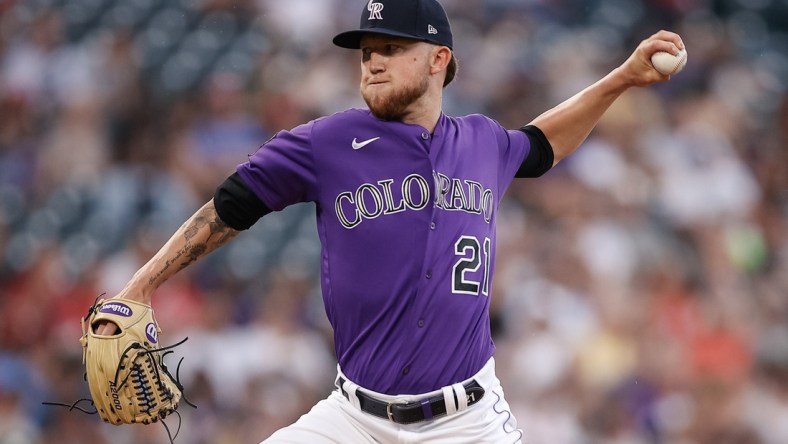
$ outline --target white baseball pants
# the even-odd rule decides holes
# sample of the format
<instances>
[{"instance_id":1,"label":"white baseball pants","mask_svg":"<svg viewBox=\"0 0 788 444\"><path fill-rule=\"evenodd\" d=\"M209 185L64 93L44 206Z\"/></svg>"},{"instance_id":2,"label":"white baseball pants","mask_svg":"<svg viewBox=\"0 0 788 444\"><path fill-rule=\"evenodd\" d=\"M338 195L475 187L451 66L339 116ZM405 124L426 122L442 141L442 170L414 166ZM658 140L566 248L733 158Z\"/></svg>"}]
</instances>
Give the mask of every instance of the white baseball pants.
<instances>
[{"instance_id":1,"label":"white baseball pants","mask_svg":"<svg viewBox=\"0 0 788 444\"><path fill-rule=\"evenodd\" d=\"M475 379L485 390L484 396L479 402L433 420L403 425L365 413L357 407L358 403L349 401L338 388L293 424L279 430L261 444L360 444L364 443L403 444L427 443L432 444L479 444L483 443L506 444L521 444L523 435L505 399L500 382L496 376L494 359L492 358L477 374L462 383ZM419 395L390 396L359 388L367 394L385 402L409 402L444 394L451 394L451 387ZM345 383L345 390L353 398L356 385ZM347 379L338 367L338 376ZM451 406L455 404L452 395Z\"/></svg>"}]
</instances>

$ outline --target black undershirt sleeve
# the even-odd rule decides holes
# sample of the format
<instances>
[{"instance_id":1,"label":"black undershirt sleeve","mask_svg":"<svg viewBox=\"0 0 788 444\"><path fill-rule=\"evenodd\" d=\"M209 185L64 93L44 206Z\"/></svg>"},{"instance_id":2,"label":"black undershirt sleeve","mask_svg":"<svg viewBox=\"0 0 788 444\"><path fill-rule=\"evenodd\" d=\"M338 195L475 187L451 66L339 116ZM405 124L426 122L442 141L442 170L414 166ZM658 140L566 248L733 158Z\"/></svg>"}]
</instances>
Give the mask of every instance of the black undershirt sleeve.
<instances>
[{"instance_id":1,"label":"black undershirt sleeve","mask_svg":"<svg viewBox=\"0 0 788 444\"><path fill-rule=\"evenodd\" d=\"M217 213L223 222L232 228L240 231L248 229L258 220L265 215L272 212L254 193L244 182L236 171L224 181L216 190L214 197L214 203Z\"/></svg>"},{"instance_id":2,"label":"black undershirt sleeve","mask_svg":"<svg viewBox=\"0 0 788 444\"><path fill-rule=\"evenodd\" d=\"M528 136L531 146L528 156L524 160L515 175L518 178L532 178L541 176L549 170L553 166L554 158L554 153L550 143L543 133L538 127L532 125L528 125L520 129Z\"/></svg>"}]
</instances>

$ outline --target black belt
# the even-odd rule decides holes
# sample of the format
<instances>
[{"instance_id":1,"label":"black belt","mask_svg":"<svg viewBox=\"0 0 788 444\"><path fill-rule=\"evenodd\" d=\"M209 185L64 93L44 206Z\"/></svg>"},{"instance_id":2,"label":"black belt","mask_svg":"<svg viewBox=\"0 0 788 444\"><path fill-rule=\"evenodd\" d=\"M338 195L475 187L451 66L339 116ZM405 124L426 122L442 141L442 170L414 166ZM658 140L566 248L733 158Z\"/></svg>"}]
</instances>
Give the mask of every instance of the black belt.
<instances>
[{"instance_id":1,"label":"black belt","mask_svg":"<svg viewBox=\"0 0 788 444\"><path fill-rule=\"evenodd\" d=\"M446 414L447 410L444 396L440 395L413 402L403 403L390 403L377 399L357 390L356 395L359 401L361 410L372 415L401 424L410 424L432 419ZM473 379L472 381L464 385L468 406L475 404L484 396L485 390ZM339 377L339 387L342 394L349 399L348 393L343 388L346 379ZM457 406L456 394L452 402Z\"/></svg>"}]
</instances>

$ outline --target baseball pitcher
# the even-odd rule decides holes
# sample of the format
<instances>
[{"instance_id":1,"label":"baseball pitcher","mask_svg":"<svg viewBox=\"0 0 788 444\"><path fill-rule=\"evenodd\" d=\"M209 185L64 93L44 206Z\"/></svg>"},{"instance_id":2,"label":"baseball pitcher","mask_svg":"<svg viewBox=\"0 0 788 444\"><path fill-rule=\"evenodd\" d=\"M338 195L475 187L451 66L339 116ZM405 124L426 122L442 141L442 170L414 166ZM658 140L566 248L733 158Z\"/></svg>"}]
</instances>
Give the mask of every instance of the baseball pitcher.
<instances>
[{"instance_id":1,"label":"baseball pitcher","mask_svg":"<svg viewBox=\"0 0 788 444\"><path fill-rule=\"evenodd\" d=\"M594 84L518 129L507 129L483 114L455 117L442 113L442 92L458 72L451 27L445 11L436 0L369 0L362 8L359 28L334 36L335 45L360 52L360 92L369 108L347 110L277 133L218 187L213 198L193 215L115 297L150 304L154 290L176 272L228 242L268 213L301 202L314 202L321 246L321 285L326 313L333 328L338 366L334 391L295 423L274 433L264 443L520 443L524 436L510 410L496 374L489 316L496 248L496 222L500 200L513 179L539 177L580 145L607 109L626 89L668 80L648 61L657 50L677 54L684 46L678 35L662 30L642 42L624 63ZM97 336L114 334L116 326L106 320L92 326Z\"/></svg>"}]
</instances>

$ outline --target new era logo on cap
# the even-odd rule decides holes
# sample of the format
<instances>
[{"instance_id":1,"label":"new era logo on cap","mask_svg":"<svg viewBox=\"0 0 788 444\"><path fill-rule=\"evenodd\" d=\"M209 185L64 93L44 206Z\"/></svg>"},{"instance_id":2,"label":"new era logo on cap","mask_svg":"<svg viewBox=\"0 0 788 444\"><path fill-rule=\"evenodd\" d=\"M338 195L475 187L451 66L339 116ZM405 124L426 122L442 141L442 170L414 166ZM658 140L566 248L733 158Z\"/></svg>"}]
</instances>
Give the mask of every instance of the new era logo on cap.
<instances>
[{"instance_id":1,"label":"new era logo on cap","mask_svg":"<svg viewBox=\"0 0 788 444\"><path fill-rule=\"evenodd\" d=\"M359 49L361 37L365 34L372 33L415 39L453 48L452 34L448 18L442 6L435 0L365 0L365 5L361 17L359 29L341 33L334 37L333 43L341 47L355 49Z\"/></svg>"}]
</instances>

